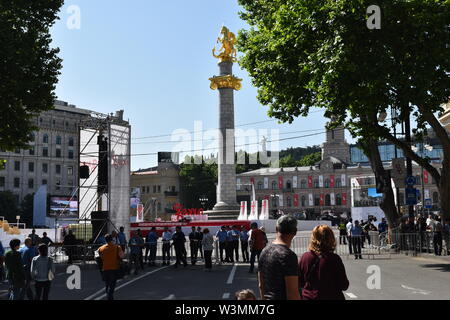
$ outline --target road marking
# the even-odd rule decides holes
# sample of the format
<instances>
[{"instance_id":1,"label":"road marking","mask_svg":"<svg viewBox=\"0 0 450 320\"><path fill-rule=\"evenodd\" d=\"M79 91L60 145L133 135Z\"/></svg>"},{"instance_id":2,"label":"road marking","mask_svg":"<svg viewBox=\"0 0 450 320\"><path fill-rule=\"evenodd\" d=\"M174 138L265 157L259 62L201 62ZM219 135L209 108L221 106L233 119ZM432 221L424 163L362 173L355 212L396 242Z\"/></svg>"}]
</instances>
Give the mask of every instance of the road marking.
<instances>
[{"instance_id":1,"label":"road marking","mask_svg":"<svg viewBox=\"0 0 450 320\"><path fill-rule=\"evenodd\" d=\"M238 265L234 264L229 276L227 282L227 284L232 284L233 282L234 277L237 267L237 266Z\"/></svg>"},{"instance_id":2,"label":"road marking","mask_svg":"<svg viewBox=\"0 0 450 320\"><path fill-rule=\"evenodd\" d=\"M410 287L407 286L402 284L401 287L408 290L412 290L413 292L411 293L416 294L416 293L418 294L427 295L431 294L431 291L430 291L419 289L414 288Z\"/></svg>"},{"instance_id":3,"label":"road marking","mask_svg":"<svg viewBox=\"0 0 450 320\"><path fill-rule=\"evenodd\" d=\"M229 299L230 297L230 293L224 293L222 297L222 299Z\"/></svg>"},{"instance_id":4,"label":"road marking","mask_svg":"<svg viewBox=\"0 0 450 320\"><path fill-rule=\"evenodd\" d=\"M358 297L352 293L345 293L348 297L352 299L356 299Z\"/></svg>"},{"instance_id":5,"label":"road marking","mask_svg":"<svg viewBox=\"0 0 450 320\"><path fill-rule=\"evenodd\" d=\"M175 295L174 294L170 294L169 296L161 300L175 300Z\"/></svg>"},{"instance_id":6,"label":"road marking","mask_svg":"<svg viewBox=\"0 0 450 320\"><path fill-rule=\"evenodd\" d=\"M132 283L158 271L171 267L169 266L165 266L152 271L148 272L144 274L125 283L118 287L116 287L115 292L120 289ZM105 290L104 288L97 291L97 292L86 298L83 300L90 300L94 297L103 292L105 292ZM94 300L99 300L107 296L106 295L105 293L99 297ZM122 282L125 280L123 279L122 279L117 282Z\"/></svg>"}]
</instances>

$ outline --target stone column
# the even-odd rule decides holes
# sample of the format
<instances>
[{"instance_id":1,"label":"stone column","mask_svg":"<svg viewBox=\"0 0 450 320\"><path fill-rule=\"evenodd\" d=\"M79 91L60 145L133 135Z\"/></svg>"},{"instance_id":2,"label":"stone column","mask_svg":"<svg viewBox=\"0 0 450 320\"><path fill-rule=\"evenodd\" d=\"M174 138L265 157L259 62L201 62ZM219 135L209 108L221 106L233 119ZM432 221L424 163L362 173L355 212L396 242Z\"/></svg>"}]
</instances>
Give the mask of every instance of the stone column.
<instances>
[{"instance_id":1,"label":"stone column","mask_svg":"<svg viewBox=\"0 0 450 320\"><path fill-rule=\"evenodd\" d=\"M235 79L232 75L232 67L233 63L230 61L219 62L220 74L219 78L229 80L229 86L223 83L218 86L219 94L219 125L220 135L219 144L218 167L217 203L214 207L213 211L240 210L236 200L236 180L234 155L235 155L234 120L234 89L231 83Z\"/></svg>"}]
</instances>

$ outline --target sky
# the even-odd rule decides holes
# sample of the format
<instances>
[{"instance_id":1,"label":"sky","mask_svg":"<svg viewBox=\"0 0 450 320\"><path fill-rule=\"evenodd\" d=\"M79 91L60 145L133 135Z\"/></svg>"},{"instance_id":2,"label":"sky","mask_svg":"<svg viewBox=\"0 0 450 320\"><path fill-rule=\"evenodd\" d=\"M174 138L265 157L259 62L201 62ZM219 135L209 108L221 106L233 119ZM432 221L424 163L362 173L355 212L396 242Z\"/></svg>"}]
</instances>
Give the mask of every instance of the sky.
<instances>
[{"instance_id":1,"label":"sky","mask_svg":"<svg viewBox=\"0 0 450 320\"><path fill-rule=\"evenodd\" d=\"M51 30L54 47L59 47L63 65L56 89L57 98L83 108L107 114L124 108L124 118L130 121L132 133L131 162L132 171L157 165L156 151L177 151L178 143L171 142L175 130L193 131L201 120L202 130L215 129L218 125L218 91L210 90L208 78L219 73L216 59L210 54L223 24L236 34L241 29L247 29L248 25L239 18L238 12L242 10L237 1L201 0L190 1L174 0L133 0L129 1L109 0L67 0L59 13L60 18ZM257 99L257 89L253 87L247 72L235 64L233 70L234 75L242 79L242 90L235 92L235 126L258 122L257 124L242 126L244 130L255 129L259 138L266 135L269 140L278 138L270 135L270 129L278 129L280 139L322 132L326 121L321 110L316 110L307 118L298 118L291 124L280 124L267 116L268 107L261 105ZM319 135L281 141L276 145L267 144L268 149L319 145L325 140L325 133ZM197 150L199 145L193 140L184 150ZM208 143L203 144L208 149Z\"/></svg>"}]
</instances>

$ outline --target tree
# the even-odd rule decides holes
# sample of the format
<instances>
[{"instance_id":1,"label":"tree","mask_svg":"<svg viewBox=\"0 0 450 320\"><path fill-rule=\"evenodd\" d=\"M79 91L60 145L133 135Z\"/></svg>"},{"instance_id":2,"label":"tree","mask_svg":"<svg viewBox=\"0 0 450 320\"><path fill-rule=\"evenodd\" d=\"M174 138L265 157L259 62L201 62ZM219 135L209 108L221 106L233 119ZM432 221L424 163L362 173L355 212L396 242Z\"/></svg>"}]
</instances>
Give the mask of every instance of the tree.
<instances>
[{"instance_id":1,"label":"tree","mask_svg":"<svg viewBox=\"0 0 450 320\"><path fill-rule=\"evenodd\" d=\"M292 155L287 155L279 160L279 166L280 168L289 167L293 167L297 166L297 161L295 161Z\"/></svg>"},{"instance_id":2,"label":"tree","mask_svg":"<svg viewBox=\"0 0 450 320\"><path fill-rule=\"evenodd\" d=\"M6 220L11 223L16 221L16 216L19 215L19 210L16 203L16 199L14 194L10 191L2 191L4 192L0 192L0 212L1 214L5 219Z\"/></svg>"},{"instance_id":3,"label":"tree","mask_svg":"<svg viewBox=\"0 0 450 320\"><path fill-rule=\"evenodd\" d=\"M372 167L381 169L377 163L378 152L371 144L380 140L388 140L403 150L404 154L425 168L433 177L439 189L442 209L445 217L450 218L450 138L437 119L436 113L444 111L441 106L450 99L450 32L450 2L442 0L379 0L378 4L382 11L381 29L368 29L367 8L374 3L357 0L328 0L324 1L306 0L238 0L245 10L240 16L251 25L250 30L240 31L238 47L244 54L240 64L249 72L253 82L258 88L258 98L261 103L269 106L269 115L285 122L292 122L297 116L307 116L311 107L323 108L327 118L334 117L333 126L344 125L360 143L376 153L371 161ZM411 116L416 124L415 133L419 135L426 130L427 125L432 127L442 144L444 155L440 172L426 159L413 152L410 144L391 135L389 121L379 122L378 115L383 112L389 113L393 108L398 112L400 121L407 120ZM377 176L382 176L384 170L374 170Z\"/></svg>"},{"instance_id":4,"label":"tree","mask_svg":"<svg viewBox=\"0 0 450 320\"><path fill-rule=\"evenodd\" d=\"M36 129L32 119L42 112L53 108L55 97L54 91L61 66L61 59L57 57L59 49L50 48L51 39L49 29L58 18L57 14L63 4L63 0L48 1L44 0L22 1L9 1L0 1L0 108L2 116L0 118L0 148L9 151L19 148L26 148L32 133Z\"/></svg>"},{"instance_id":5,"label":"tree","mask_svg":"<svg viewBox=\"0 0 450 320\"><path fill-rule=\"evenodd\" d=\"M304 156L299 162L298 160L298 166L313 166L322 159L322 153L320 152L317 152L315 153Z\"/></svg>"}]
</instances>

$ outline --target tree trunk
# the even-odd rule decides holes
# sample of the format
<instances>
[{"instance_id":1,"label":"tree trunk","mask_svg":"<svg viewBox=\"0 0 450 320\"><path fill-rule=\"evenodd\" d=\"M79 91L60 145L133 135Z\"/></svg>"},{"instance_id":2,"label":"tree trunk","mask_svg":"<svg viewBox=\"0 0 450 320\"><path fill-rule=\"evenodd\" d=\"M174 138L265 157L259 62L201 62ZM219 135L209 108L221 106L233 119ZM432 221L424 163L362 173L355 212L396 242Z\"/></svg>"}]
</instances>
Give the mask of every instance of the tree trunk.
<instances>
[{"instance_id":1,"label":"tree trunk","mask_svg":"<svg viewBox=\"0 0 450 320\"><path fill-rule=\"evenodd\" d=\"M375 176L381 178L384 182L382 191L384 195L384 197L380 205L380 207L383 211L387 219L389 228L393 228L398 225L399 215L396 208L394 194L391 183L389 171L385 170L384 168L379 151L377 141L370 138L366 140L361 142L364 152L370 161L371 167L375 174Z\"/></svg>"}]
</instances>

